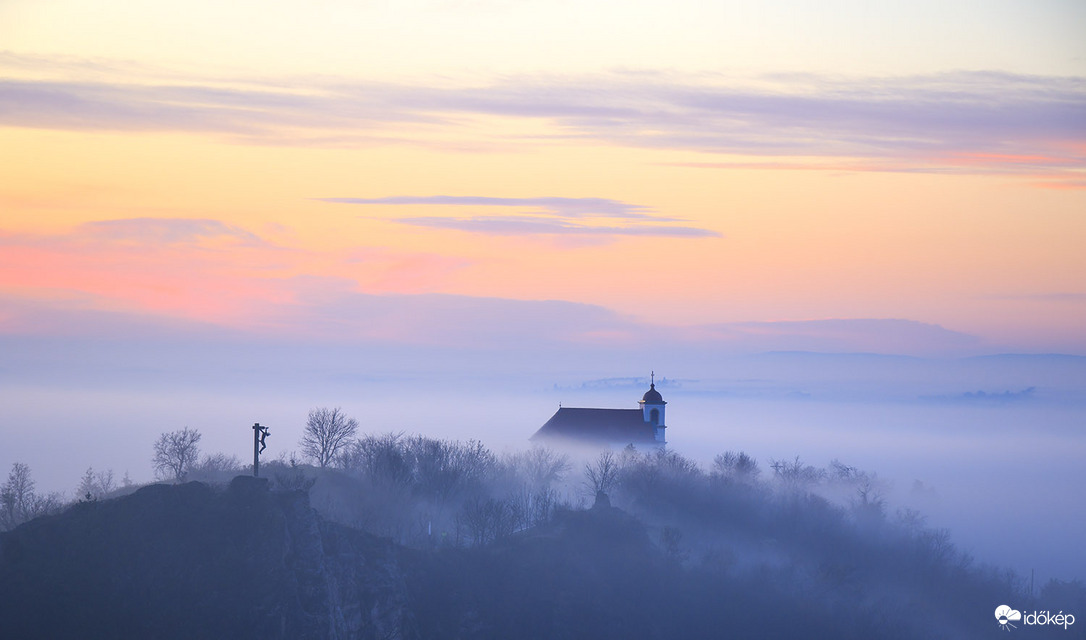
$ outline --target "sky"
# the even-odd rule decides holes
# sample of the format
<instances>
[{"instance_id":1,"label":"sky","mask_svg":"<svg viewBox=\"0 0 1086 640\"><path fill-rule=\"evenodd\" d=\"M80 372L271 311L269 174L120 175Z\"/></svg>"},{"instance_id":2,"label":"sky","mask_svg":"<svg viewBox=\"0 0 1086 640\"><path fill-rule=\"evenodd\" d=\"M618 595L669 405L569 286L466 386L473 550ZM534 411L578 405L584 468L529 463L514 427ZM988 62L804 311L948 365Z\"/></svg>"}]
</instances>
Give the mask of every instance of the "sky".
<instances>
[{"instance_id":1,"label":"sky","mask_svg":"<svg viewBox=\"0 0 1086 640\"><path fill-rule=\"evenodd\" d=\"M962 335L972 351L1086 353L1086 175L1085 8L1078 2L774 2L383 2L38 2L4 0L0 5L0 327L4 335L126 334L130 322L169 331L179 323L286 339L439 343L452 337L432 326L483 319L498 301L562 302L538 311L539 325L566 327L556 339L635 343L660 330L691 342L709 339L743 349L751 328L794 335L809 322L894 319ZM904 346L915 353L947 352L946 342L920 340ZM361 322L356 312L377 305L380 322ZM125 318L111 328L100 314ZM857 334L854 349L870 349Z\"/></svg>"},{"instance_id":2,"label":"sky","mask_svg":"<svg viewBox=\"0 0 1086 640\"><path fill-rule=\"evenodd\" d=\"M1086 510L1040 528L1043 511L1004 525L1007 537L987 537L1005 499L1045 506L1081 484L1082 418L1086 413L1086 34L1086 4L1075 0L867 1L527 0L210 1L0 0L0 470L27 461L44 490L71 490L88 464L149 480L151 443L160 432L191 425L205 433L205 450L245 454L252 421L273 425L272 452L288 453L311 406L341 404L370 431L402 430L511 446L524 442L558 405L621 406L638 398L652 369L669 399L669 441L690 456L742 446L761 460L839 456L908 485L921 479L961 498L931 509L994 560L1029 539L1047 539L1048 560L1017 559L1057 576L1086 527Z\"/></svg>"}]
</instances>

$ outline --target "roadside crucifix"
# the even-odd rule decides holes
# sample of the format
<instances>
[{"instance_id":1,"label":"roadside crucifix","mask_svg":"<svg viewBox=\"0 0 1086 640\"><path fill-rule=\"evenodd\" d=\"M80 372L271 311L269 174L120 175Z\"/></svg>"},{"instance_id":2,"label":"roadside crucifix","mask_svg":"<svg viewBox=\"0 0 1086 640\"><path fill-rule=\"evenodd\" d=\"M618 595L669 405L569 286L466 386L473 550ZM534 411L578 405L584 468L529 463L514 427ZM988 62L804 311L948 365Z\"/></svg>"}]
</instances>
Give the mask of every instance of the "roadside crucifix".
<instances>
[{"instance_id":1,"label":"roadside crucifix","mask_svg":"<svg viewBox=\"0 0 1086 640\"><path fill-rule=\"evenodd\" d=\"M259 477L259 455L266 447L265 439L270 435L270 431L267 426L262 426L258 423L254 423L253 427L254 433L254 458L253 473L254 477Z\"/></svg>"}]
</instances>

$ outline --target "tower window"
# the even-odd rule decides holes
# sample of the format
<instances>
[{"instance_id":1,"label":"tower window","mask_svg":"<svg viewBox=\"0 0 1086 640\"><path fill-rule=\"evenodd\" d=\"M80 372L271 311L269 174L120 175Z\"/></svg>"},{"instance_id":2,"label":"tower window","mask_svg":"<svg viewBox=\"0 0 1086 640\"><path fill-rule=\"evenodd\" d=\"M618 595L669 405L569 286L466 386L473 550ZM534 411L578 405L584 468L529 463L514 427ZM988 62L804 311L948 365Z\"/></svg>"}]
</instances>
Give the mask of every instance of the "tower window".
<instances>
[{"instance_id":1,"label":"tower window","mask_svg":"<svg viewBox=\"0 0 1086 640\"><path fill-rule=\"evenodd\" d=\"M653 425L659 425L659 409L652 409L650 413L650 420Z\"/></svg>"}]
</instances>

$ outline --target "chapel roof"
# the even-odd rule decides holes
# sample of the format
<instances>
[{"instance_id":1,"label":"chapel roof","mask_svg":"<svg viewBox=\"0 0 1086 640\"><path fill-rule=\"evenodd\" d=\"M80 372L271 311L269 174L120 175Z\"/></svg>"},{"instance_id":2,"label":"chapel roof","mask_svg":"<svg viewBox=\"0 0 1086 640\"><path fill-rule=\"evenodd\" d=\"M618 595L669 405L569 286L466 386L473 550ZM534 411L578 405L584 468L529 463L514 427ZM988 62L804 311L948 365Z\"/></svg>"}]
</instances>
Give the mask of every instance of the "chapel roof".
<instances>
[{"instance_id":1,"label":"chapel roof","mask_svg":"<svg viewBox=\"0 0 1086 640\"><path fill-rule=\"evenodd\" d=\"M655 443L655 434L654 427L645 421L642 409L614 409L561 407L532 437L533 440L541 439L562 438L595 443L626 444L646 444Z\"/></svg>"}]
</instances>

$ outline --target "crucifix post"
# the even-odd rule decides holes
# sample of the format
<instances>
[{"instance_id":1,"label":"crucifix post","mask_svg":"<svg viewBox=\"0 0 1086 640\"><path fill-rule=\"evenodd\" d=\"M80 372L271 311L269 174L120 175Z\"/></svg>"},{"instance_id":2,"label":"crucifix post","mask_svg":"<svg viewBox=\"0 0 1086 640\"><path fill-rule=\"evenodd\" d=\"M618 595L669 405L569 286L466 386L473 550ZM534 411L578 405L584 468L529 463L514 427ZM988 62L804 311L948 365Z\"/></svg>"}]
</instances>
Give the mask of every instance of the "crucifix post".
<instances>
[{"instance_id":1,"label":"crucifix post","mask_svg":"<svg viewBox=\"0 0 1086 640\"><path fill-rule=\"evenodd\" d=\"M270 431L267 427L262 426L258 423L254 423L253 427L254 433L254 458L253 473L254 477L259 477L259 454L266 448L265 439L270 435Z\"/></svg>"}]
</instances>

